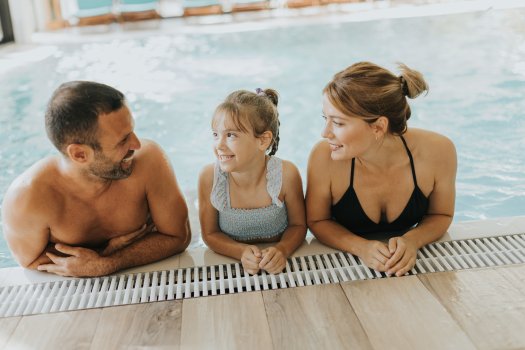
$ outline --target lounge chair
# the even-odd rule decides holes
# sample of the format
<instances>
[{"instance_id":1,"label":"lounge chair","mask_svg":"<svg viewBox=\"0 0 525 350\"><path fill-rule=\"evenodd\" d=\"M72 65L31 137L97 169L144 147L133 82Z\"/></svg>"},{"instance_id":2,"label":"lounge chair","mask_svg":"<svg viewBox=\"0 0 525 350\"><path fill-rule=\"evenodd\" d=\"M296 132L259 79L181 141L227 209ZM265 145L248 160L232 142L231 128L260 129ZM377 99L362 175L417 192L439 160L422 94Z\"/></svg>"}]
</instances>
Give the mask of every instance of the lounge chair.
<instances>
[{"instance_id":1,"label":"lounge chair","mask_svg":"<svg viewBox=\"0 0 525 350\"><path fill-rule=\"evenodd\" d=\"M269 0L233 0L232 3L231 11L233 12L248 11L255 11L260 10L269 9Z\"/></svg>"},{"instance_id":2,"label":"lounge chair","mask_svg":"<svg viewBox=\"0 0 525 350\"><path fill-rule=\"evenodd\" d=\"M299 8L313 6L317 6L320 4L320 0L286 0L286 7L291 8Z\"/></svg>"},{"instance_id":3,"label":"lounge chair","mask_svg":"<svg viewBox=\"0 0 525 350\"><path fill-rule=\"evenodd\" d=\"M156 19L161 17L158 11L159 0L118 0L118 10L121 20L128 21L133 21L149 19Z\"/></svg>"},{"instance_id":4,"label":"lounge chair","mask_svg":"<svg viewBox=\"0 0 525 350\"><path fill-rule=\"evenodd\" d=\"M80 26L84 25L103 24L107 24L116 21L116 17L113 11L113 0L77 0L78 11L75 15L78 19L78 25Z\"/></svg>"},{"instance_id":5,"label":"lounge chair","mask_svg":"<svg viewBox=\"0 0 525 350\"><path fill-rule=\"evenodd\" d=\"M219 14L223 13L222 5L216 0L184 0L182 5L184 10L184 16L191 16Z\"/></svg>"}]
</instances>

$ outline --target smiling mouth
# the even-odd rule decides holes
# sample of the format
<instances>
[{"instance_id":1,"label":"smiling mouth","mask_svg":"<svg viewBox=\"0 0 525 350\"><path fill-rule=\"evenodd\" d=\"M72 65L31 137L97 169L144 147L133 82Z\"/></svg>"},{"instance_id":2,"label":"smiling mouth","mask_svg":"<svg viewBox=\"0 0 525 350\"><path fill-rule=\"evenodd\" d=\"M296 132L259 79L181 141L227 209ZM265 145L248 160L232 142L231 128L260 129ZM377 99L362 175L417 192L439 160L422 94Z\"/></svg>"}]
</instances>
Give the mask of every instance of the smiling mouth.
<instances>
[{"instance_id":1,"label":"smiling mouth","mask_svg":"<svg viewBox=\"0 0 525 350\"><path fill-rule=\"evenodd\" d=\"M232 155L219 155L218 157L220 161L227 161L232 159L235 157Z\"/></svg>"},{"instance_id":2,"label":"smiling mouth","mask_svg":"<svg viewBox=\"0 0 525 350\"><path fill-rule=\"evenodd\" d=\"M123 158L122 162L130 162L132 160L134 153L135 152L131 151L127 153L125 158Z\"/></svg>"},{"instance_id":3,"label":"smiling mouth","mask_svg":"<svg viewBox=\"0 0 525 350\"><path fill-rule=\"evenodd\" d=\"M336 151L342 148L343 147L342 145L338 145L330 143L330 147L331 151Z\"/></svg>"}]
</instances>

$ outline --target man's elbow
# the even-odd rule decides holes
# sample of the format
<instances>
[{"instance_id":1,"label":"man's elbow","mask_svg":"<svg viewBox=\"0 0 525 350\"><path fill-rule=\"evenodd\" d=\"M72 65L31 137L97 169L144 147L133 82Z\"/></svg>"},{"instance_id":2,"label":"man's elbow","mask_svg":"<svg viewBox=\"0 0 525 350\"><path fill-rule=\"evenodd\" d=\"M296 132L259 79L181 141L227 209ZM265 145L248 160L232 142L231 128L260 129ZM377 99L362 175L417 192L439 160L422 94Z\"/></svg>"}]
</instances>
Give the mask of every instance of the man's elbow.
<instances>
[{"instance_id":1,"label":"man's elbow","mask_svg":"<svg viewBox=\"0 0 525 350\"><path fill-rule=\"evenodd\" d=\"M191 233L191 229L189 223L190 222L186 222L183 232L179 235L176 238L177 243L174 248L174 254L180 253L187 249L191 241L192 234Z\"/></svg>"}]
</instances>

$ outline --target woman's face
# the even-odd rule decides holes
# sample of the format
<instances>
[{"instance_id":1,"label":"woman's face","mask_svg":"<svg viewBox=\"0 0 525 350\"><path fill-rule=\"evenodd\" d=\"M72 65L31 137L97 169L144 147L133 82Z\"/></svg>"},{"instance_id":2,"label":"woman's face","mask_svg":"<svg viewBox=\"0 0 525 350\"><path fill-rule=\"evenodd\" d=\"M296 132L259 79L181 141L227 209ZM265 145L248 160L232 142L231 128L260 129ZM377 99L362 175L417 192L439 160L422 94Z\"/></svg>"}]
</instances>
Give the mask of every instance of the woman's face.
<instances>
[{"instance_id":1,"label":"woman's face","mask_svg":"<svg viewBox=\"0 0 525 350\"><path fill-rule=\"evenodd\" d=\"M373 131L369 123L357 117L348 116L339 111L330 101L327 95L323 94L323 117L326 121L321 136L329 142L331 150L331 158L334 160L348 160L363 154L375 143L375 137Z\"/></svg>"}]
</instances>

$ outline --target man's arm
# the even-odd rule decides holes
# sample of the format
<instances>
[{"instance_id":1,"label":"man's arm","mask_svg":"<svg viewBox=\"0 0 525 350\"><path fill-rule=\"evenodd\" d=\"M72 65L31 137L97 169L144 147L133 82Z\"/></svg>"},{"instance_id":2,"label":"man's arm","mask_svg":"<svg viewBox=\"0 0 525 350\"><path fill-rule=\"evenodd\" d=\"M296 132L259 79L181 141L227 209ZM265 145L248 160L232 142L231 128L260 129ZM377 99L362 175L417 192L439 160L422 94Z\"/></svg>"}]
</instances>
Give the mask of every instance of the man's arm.
<instances>
[{"instance_id":1,"label":"man's arm","mask_svg":"<svg viewBox=\"0 0 525 350\"><path fill-rule=\"evenodd\" d=\"M37 188L29 181L19 178L10 186L5 195L2 205L2 224L4 236L15 259L22 267L36 269L39 264L51 261L44 253L48 250L52 250L52 246L48 246L49 240L49 228L47 224L48 215L47 211L48 205L40 205L48 199L43 193L37 193Z\"/></svg>"},{"instance_id":2,"label":"man's arm","mask_svg":"<svg viewBox=\"0 0 525 350\"><path fill-rule=\"evenodd\" d=\"M60 257L52 253L48 254L54 264L40 265L39 269L66 276L97 276L110 274L122 269L154 262L183 251L190 244L191 234L188 218L188 210L184 198L180 189L169 161L163 151L157 144L148 141L143 143L143 148L140 161L144 162L136 172L144 180L147 199L151 217L156 229L122 248L113 252L107 256L103 256L90 249L57 244L54 248L70 257Z\"/></svg>"}]
</instances>

